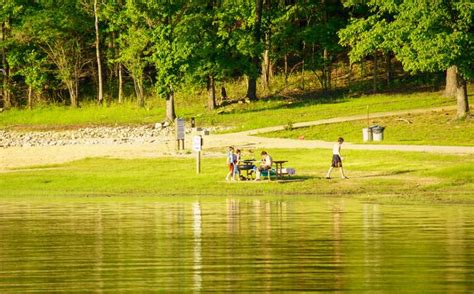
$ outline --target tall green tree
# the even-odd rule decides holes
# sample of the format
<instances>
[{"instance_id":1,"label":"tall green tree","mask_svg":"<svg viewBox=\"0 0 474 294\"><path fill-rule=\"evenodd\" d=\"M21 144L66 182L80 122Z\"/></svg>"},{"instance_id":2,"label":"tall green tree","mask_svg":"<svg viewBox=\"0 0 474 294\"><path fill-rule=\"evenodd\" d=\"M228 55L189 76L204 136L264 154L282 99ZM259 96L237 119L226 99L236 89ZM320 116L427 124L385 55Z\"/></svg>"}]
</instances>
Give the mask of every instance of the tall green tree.
<instances>
[{"instance_id":1,"label":"tall green tree","mask_svg":"<svg viewBox=\"0 0 474 294\"><path fill-rule=\"evenodd\" d=\"M68 90L71 107L79 107L79 97L80 81L86 74L86 65L92 61L89 50L89 44L93 44L93 26L89 25L94 23L90 15L84 12L79 1L73 0L56 2L43 1L29 10L28 15L24 17L22 30L24 35L29 41L34 43L43 50L51 63L55 65L55 73L57 77Z\"/></svg>"},{"instance_id":2,"label":"tall green tree","mask_svg":"<svg viewBox=\"0 0 474 294\"><path fill-rule=\"evenodd\" d=\"M0 20L1 24L0 37L1 65L0 69L3 69L0 73L2 80L1 88L2 88L1 94L2 98L1 103L6 108L10 108L12 105L12 91L11 78L10 65L8 61L9 50L15 45L15 41L12 35L13 26L19 22L20 15L24 12L24 1L16 0L0 0Z\"/></svg>"},{"instance_id":3,"label":"tall green tree","mask_svg":"<svg viewBox=\"0 0 474 294\"><path fill-rule=\"evenodd\" d=\"M151 48L152 52L150 59L154 66L156 71L156 75L155 88L157 95L166 99L166 119L173 122L176 117L175 104L175 93L182 83L185 73L188 67L188 59L190 55L192 46L191 42L186 37L186 22L189 12L192 8L192 2L181 0L163 0L161 1L150 1L147 6L148 21L150 22L152 38L151 39L152 44Z\"/></svg>"},{"instance_id":4,"label":"tall green tree","mask_svg":"<svg viewBox=\"0 0 474 294\"><path fill-rule=\"evenodd\" d=\"M189 65L186 73L192 80L200 85L206 84L208 91L208 109L211 110L217 106L216 99L216 83L231 78L234 73L240 74L244 72L242 69L248 67L248 58L239 52L236 40L234 35L240 30L238 25L235 20L228 12L228 8L229 2L221 1L203 1L191 10L183 23L185 37L188 41L188 45L191 49L187 62Z\"/></svg>"},{"instance_id":5,"label":"tall green tree","mask_svg":"<svg viewBox=\"0 0 474 294\"><path fill-rule=\"evenodd\" d=\"M11 67L15 69L14 75L22 77L28 88L27 101L28 108L32 110L33 104L33 96L40 97L43 89L47 81L48 77L47 59L45 55L38 51L39 48L24 46L17 46L16 50L10 52L8 60Z\"/></svg>"},{"instance_id":6,"label":"tall green tree","mask_svg":"<svg viewBox=\"0 0 474 294\"><path fill-rule=\"evenodd\" d=\"M466 79L472 78L474 74L473 66L474 54L473 46L474 40L472 25L474 9L474 3L469 0L459 0L445 1L441 0L425 1L414 0L394 1L380 1L370 0L366 4L371 13L367 18L354 18L348 27L340 31L341 43L351 47L350 56L352 62L357 61L376 50L393 51L397 59L400 60L405 70L414 73L443 71L454 66L456 70L456 80L457 117L465 117L469 112L469 107L466 86ZM344 3L349 7L359 6L359 1L351 0Z\"/></svg>"}]
</instances>

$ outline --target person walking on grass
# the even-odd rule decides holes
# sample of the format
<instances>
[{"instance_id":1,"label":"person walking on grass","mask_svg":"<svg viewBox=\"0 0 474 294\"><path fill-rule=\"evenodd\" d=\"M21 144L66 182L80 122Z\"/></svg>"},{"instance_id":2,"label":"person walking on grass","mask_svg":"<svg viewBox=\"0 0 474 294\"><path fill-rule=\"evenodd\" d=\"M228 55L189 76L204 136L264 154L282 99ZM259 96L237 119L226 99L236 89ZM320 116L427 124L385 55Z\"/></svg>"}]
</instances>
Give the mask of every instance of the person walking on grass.
<instances>
[{"instance_id":1,"label":"person walking on grass","mask_svg":"<svg viewBox=\"0 0 474 294\"><path fill-rule=\"evenodd\" d=\"M230 179L233 181L235 181L235 172L236 158L237 158L235 153L234 152L234 148L231 146L230 145L228 150L227 157L227 163L229 172L228 173L226 177L226 181L229 181Z\"/></svg>"},{"instance_id":2,"label":"person walking on grass","mask_svg":"<svg viewBox=\"0 0 474 294\"><path fill-rule=\"evenodd\" d=\"M340 155L342 145L344 141L343 137L339 137L337 142L333 147L333 154L331 167L329 169L326 176L326 179L330 179L331 171L332 173L333 168L340 168L341 178L343 179L347 179L349 178L345 176L342 164L343 157Z\"/></svg>"}]
</instances>

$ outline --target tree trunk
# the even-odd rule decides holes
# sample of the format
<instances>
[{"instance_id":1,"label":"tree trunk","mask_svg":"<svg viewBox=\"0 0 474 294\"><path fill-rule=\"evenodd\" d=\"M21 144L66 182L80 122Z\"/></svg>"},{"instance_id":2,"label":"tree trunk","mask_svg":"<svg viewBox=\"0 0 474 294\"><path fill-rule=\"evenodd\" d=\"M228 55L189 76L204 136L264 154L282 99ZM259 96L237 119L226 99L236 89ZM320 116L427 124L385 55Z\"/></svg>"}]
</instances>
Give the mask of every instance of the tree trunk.
<instances>
[{"instance_id":1,"label":"tree trunk","mask_svg":"<svg viewBox=\"0 0 474 294\"><path fill-rule=\"evenodd\" d=\"M284 66L285 82L285 87L287 87L288 83L288 55L289 54L285 53L284 58Z\"/></svg>"},{"instance_id":2,"label":"tree trunk","mask_svg":"<svg viewBox=\"0 0 474 294\"><path fill-rule=\"evenodd\" d=\"M257 72L248 77L248 85L246 97L252 100L257 100L257 93L256 80L258 76L258 72L260 67L260 59L258 55L257 55L251 59L254 66L254 68ZM261 42L261 24L263 4L263 0L256 0L255 20L254 31L254 39L257 44Z\"/></svg>"},{"instance_id":3,"label":"tree trunk","mask_svg":"<svg viewBox=\"0 0 474 294\"><path fill-rule=\"evenodd\" d=\"M304 73L305 67L304 50L305 52L306 45L305 41L303 41L302 58L302 63L301 61L302 66L301 70L302 78L302 82L301 87L303 91L305 87L305 78Z\"/></svg>"},{"instance_id":4,"label":"tree trunk","mask_svg":"<svg viewBox=\"0 0 474 294\"><path fill-rule=\"evenodd\" d=\"M3 80L3 106L7 109L11 107L12 105L10 89L9 80L10 75L10 71L9 64L6 57L7 53L6 49L4 46L2 49L2 58ZM2 35L1 39L3 44L6 40L7 36L7 25L6 21L2 21L1 31Z\"/></svg>"},{"instance_id":5,"label":"tree trunk","mask_svg":"<svg viewBox=\"0 0 474 294\"><path fill-rule=\"evenodd\" d=\"M140 107L144 107L144 102L143 83L141 79L141 78L132 75L132 80L133 78L135 92L138 104Z\"/></svg>"},{"instance_id":6,"label":"tree trunk","mask_svg":"<svg viewBox=\"0 0 474 294\"><path fill-rule=\"evenodd\" d=\"M331 86L331 70L329 62L329 55L328 50L324 47L323 54L323 74L322 78L323 84L323 92L326 97L329 93Z\"/></svg>"},{"instance_id":7,"label":"tree trunk","mask_svg":"<svg viewBox=\"0 0 474 294\"><path fill-rule=\"evenodd\" d=\"M362 59L360 65L360 71L361 79L363 80L365 78L366 74L366 68L365 59Z\"/></svg>"},{"instance_id":8,"label":"tree trunk","mask_svg":"<svg viewBox=\"0 0 474 294\"><path fill-rule=\"evenodd\" d=\"M348 65L347 82L347 86L349 89L349 91L352 83L352 65L350 62Z\"/></svg>"},{"instance_id":9,"label":"tree trunk","mask_svg":"<svg viewBox=\"0 0 474 294\"><path fill-rule=\"evenodd\" d=\"M123 64L119 63L118 68L118 102L119 104L123 103L123 84L122 69L122 65Z\"/></svg>"},{"instance_id":10,"label":"tree trunk","mask_svg":"<svg viewBox=\"0 0 474 294\"><path fill-rule=\"evenodd\" d=\"M458 118L462 118L466 117L469 113L469 106L467 92L466 82L464 78L457 72L456 94L457 106L457 116Z\"/></svg>"},{"instance_id":11,"label":"tree trunk","mask_svg":"<svg viewBox=\"0 0 474 294\"><path fill-rule=\"evenodd\" d=\"M174 121L176 118L174 103L174 92L171 91L171 92L166 95L166 119L171 122L175 122Z\"/></svg>"},{"instance_id":12,"label":"tree trunk","mask_svg":"<svg viewBox=\"0 0 474 294\"><path fill-rule=\"evenodd\" d=\"M208 101L208 108L209 110L213 110L216 108L216 104L215 85L215 81L213 76L209 74L208 79L208 92L209 96Z\"/></svg>"},{"instance_id":13,"label":"tree trunk","mask_svg":"<svg viewBox=\"0 0 474 294\"><path fill-rule=\"evenodd\" d=\"M449 67L446 72L446 85L444 93L445 98L446 97L455 97L457 94L457 68L454 64L453 66Z\"/></svg>"},{"instance_id":14,"label":"tree trunk","mask_svg":"<svg viewBox=\"0 0 474 294\"><path fill-rule=\"evenodd\" d=\"M269 85L270 75L270 66L269 49L265 49L261 66L261 78L262 86L264 89L268 89Z\"/></svg>"},{"instance_id":15,"label":"tree trunk","mask_svg":"<svg viewBox=\"0 0 474 294\"><path fill-rule=\"evenodd\" d=\"M70 98L70 103L71 107L75 108L78 107L76 92L75 86L73 81L71 80L67 81L66 82L66 86L67 86Z\"/></svg>"},{"instance_id":16,"label":"tree trunk","mask_svg":"<svg viewBox=\"0 0 474 294\"><path fill-rule=\"evenodd\" d=\"M221 88L221 100L223 101L228 99L227 93L225 88L223 85Z\"/></svg>"},{"instance_id":17,"label":"tree trunk","mask_svg":"<svg viewBox=\"0 0 474 294\"><path fill-rule=\"evenodd\" d=\"M137 81L138 99L139 105L140 107L144 107L145 105L144 94L143 83L141 79L138 81Z\"/></svg>"},{"instance_id":18,"label":"tree trunk","mask_svg":"<svg viewBox=\"0 0 474 294\"><path fill-rule=\"evenodd\" d=\"M251 100L256 100L257 98L257 93L256 95L257 90L256 83L256 79L254 78L248 77L247 90L247 92L246 97L250 99Z\"/></svg>"},{"instance_id":19,"label":"tree trunk","mask_svg":"<svg viewBox=\"0 0 474 294\"><path fill-rule=\"evenodd\" d=\"M378 66L378 62L377 55L375 52L374 56L373 71L373 92L376 92L377 90L377 84Z\"/></svg>"},{"instance_id":20,"label":"tree trunk","mask_svg":"<svg viewBox=\"0 0 474 294\"><path fill-rule=\"evenodd\" d=\"M387 52L386 55L386 86L389 87L390 87L392 79L393 74L392 71L392 63L391 65L392 54L389 52Z\"/></svg>"},{"instance_id":21,"label":"tree trunk","mask_svg":"<svg viewBox=\"0 0 474 294\"><path fill-rule=\"evenodd\" d=\"M28 107L31 111L33 105L32 96L32 88L30 85L28 88Z\"/></svg>"},{"instance_id":22,"label":"tree trunk","mask_svg":"<svg viewBox=\"0 0 474 294\"><path fill-rule=\"evenodd\" d=\"M102 74L102 70L100 52L100 45L99 26L98 13L97 0L94 0L94 8L95 28L96 38L95 42L96 52L97 63L98 75L98 103L101 104L103 103L103 89Z\"/></svg>"}]
</instances>

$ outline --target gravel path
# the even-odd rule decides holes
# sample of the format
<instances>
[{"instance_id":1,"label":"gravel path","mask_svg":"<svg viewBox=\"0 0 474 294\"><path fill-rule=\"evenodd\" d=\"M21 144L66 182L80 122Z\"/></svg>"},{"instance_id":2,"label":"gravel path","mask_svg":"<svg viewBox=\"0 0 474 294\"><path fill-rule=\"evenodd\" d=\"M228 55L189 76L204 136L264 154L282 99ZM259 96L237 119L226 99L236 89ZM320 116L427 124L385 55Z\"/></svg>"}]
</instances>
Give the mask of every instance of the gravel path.
<instances>
[{"instance_id":1,"label":"gravel path","mask_svg":"<svg viewBox=\"0 0 474 294\"><path fill-rule=\"evenodd\" d=\"M104 140L89 144L75 143L75 145L64 145L16 146L5 148L0 148L0 171L10 171L15 168L24 168L30 166L57 164L92 157L135 158L153 158L167 156L193 156L188 152L176 153L174 140L168 137L154 140L128 140L126 144L119 144L115 141ZM220 154L225 147L231 145L247 148L332 148L333 142L328 142L313 140L301 140L274 138L265 138L253 136L260 133L282 130L284 125L230 134L204 136L205 156L216 156L216 152ZM415 152L424 152L458 154L474 154L474 147L448 146L408 145L387 145L353 144L349 142L344 145L344 149L363 150L385 150ZM366 115L355 115L357 116L342 117L294 124L294 127L301 127L363 119ZM453 107L435 108L370 114L371 118L436 111L449 110ZM186 142L187 149L191 146L190 138L188 134Z\"/></svg>"}]
</instances>

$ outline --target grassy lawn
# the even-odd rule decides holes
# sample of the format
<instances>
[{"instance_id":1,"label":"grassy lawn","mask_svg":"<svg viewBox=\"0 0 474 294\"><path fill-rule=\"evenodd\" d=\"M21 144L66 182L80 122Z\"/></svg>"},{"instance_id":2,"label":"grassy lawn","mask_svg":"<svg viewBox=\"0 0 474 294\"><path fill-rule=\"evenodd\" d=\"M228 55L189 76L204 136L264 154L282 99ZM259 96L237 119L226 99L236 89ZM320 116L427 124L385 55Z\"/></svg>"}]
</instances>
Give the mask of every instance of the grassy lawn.
<instances>
[{"instance_id":1,"label":"grassy lawn","mask_svg":"<svg viewBox=\"0 0 474 294\"><path fill-rule=\"evenodd\" d=\"M289 159L288 166L293 167L297 170L297 175L290 180L254 182L225 182L226 167L224 158L204 157L202 175L196 175L194 158L171 158L128 160L104 158L92 158L66 164L13 170L2 174L0 185L2 199L15 198L13 199L74 196L100 198L100 196L121 197L148 197L163 196L185 198L193 196L207 196L211 197L226 196L252 196L267 197L299 195L357 197L365 200L386 201L410 200L433 202L465 202L474 203L474 156L439 155L420 153L345 151L345 168L350 179L346 180L339 179L337 171L333 172L333 179L327 181L324 177L330 161L330 150L311 149L303 150L289 150L278 149L269 150L275 159Z\"/></svg>"},{"instance_id":2,"label":"grassy lawn","mask_svg":"<svg viewBox=\"0 0 474 294\"><path fill-rule=\"evenodd\" d=\"M455 104L454 100L442 97L440 93L424 92L406 94L380 94L355 97L342 97L324 98L309 94L302 98L296 95L291 97L272 96L249 104L234 104L212 111L206 110L205 96L178 95L176 105L177 115L184 118L196 117L196 121L199 126L225 126L232 127L232 131L237 131L304 121L365 113L368 105L372 112L378 112L442 106ZM164 99L149 99L145 108L139 108L135 102L127 102L123 104L112 104L108 107L100 107L92 103L83 103L81 108L75 109L64 106L49 106L37 107L32 110L24 110L12 109L0 114L0 128L13 127L24 129L41 128L46 129L76 126L127 124L147 124L162 121L164 117Z\"/></svg>"},{"instance_id":3,"label":"grassy lawn","mask_svg":"<svg viewBox=\"0 0 474 294\"><path fill-rule=\"evenodd\" d=\"M384 141L376 144L408 144L431 145L445 145L474 146L474 124L472 118L464 120L455 120L455 111L446 111L444 112L432 112L424 114L409 115L371 119L370 125L378 124L386 127L384 134ZM344 137L345 141L356 143L363 143L362 136L362 128L367 127L367 120L361 120L357 121L331 124L275 132L261 135L266 137L298 138L302 136L306 139L313 139L329 141L335 141L339 136Z\"/></svg>"}]
</instances>

